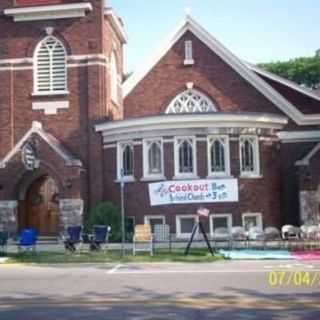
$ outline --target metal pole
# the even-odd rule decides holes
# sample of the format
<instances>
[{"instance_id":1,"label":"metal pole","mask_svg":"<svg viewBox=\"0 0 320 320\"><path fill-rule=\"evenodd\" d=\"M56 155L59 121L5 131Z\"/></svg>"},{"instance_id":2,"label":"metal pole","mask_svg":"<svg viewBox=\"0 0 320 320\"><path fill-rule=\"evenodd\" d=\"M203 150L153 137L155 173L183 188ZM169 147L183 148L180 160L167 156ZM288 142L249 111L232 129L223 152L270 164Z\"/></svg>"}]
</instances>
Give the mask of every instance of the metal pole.
<instances>
[{"instance_id":1,"label":"metal pole","mask_svg":"<svg viewBox=\"0 0 320 320\"><path fill-rule=\"evenodd\" d=\"M125 254L125 220L124 203L124 187L125 185L123 180L122 180L120 185L121 189L121 236L122 242L121 246L122 256L126 255Z\"/></svg>"}]
</instances>

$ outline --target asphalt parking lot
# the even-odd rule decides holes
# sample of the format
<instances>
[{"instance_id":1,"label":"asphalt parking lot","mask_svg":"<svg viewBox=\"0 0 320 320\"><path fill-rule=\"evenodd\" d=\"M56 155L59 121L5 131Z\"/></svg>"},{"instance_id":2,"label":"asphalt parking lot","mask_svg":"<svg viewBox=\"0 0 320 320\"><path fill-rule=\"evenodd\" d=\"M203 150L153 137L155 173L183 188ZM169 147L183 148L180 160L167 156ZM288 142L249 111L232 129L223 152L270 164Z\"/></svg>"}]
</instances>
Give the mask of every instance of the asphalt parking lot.
<instances>
[{"instance_id":1,"label":"asphalt parking lot","mask_svg":"<svg viewBox=\"0 0 320 320\"><path fill-rule=\"evenodd\" d=\"M317 319L320 314L320 262L266 261L226 261L196 264L186 263L173 263L74 265L19 266L7 265L0 266L0 319L38 320L65 319L214 319L228 319L236 315L238 319Z\"/></svg>"}]
</instances>

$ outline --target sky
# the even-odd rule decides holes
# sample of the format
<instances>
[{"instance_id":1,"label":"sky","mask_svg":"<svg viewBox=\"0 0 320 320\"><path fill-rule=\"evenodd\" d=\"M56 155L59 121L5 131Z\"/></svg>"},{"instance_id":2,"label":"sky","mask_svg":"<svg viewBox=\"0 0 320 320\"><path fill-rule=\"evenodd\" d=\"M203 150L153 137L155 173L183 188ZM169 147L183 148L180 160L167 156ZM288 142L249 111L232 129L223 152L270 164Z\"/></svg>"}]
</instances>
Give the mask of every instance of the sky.
<instances>
[{"instance_id":1,"label":"sky","mask_svg":"<svg viewBox=\"0 0 320 320\"><path fill-rule=\"evenodd\" d=\"M316 50L320 48L320 0L106 0L108 6L112 6L123 20L129 39L128 43L125 47L125 72L136 71L156 51L184 17L186 9L191 10L191 16L238 57L252 63L280 61L302 56L313 56Z\"/></svg>"}]
</instances>

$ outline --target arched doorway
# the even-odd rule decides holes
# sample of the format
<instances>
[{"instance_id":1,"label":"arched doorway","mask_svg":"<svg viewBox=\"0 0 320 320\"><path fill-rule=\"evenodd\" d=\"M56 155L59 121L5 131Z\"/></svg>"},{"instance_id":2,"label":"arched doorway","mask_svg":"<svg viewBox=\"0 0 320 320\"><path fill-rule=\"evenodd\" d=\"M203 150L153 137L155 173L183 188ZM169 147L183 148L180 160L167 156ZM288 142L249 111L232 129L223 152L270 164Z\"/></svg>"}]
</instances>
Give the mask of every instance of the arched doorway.
<instances>
[{"instance_id":1,"label":"arched doorway","mask_svg":"<svg viewBox=\"0 0 320 320\"><path fill-rule=\"evenodd\" d=\"M41 236L57 236L59 228L59 197L57 184L54 179L46 175L35 180L30 186L27 191L24 203L23 218L21 222L20 228L35 228Z\"/></svg>"}]
</instances>

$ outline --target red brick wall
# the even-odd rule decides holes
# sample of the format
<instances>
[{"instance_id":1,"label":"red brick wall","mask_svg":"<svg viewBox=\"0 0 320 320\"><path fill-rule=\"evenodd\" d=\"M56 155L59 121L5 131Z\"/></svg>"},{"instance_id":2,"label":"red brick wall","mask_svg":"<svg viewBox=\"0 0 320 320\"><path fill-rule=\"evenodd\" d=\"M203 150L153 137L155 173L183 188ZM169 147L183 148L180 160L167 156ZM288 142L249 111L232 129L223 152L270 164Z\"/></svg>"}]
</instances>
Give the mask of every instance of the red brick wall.
<instances>
[{"instance_id":1,"label":"red brick wall","mask_svg":"<svg viewBox=\"0 0 320 320\"><path fill-rule=\"evenodd\" d=\"M78 196L85 198L87 206L94 206L97 202L102 200L103 182L101 173L103 169L101 136L95 133L93 127L96 122L107 118L111 106L107 83L107 70L105 66L97 65L98 66L78 67L68 68L68 88L70 94L60 97L33 97L33 70L0 71L1 86L0 91L0 158L2 159L31 127L33 121L42 122L44 130L52 134L77 158L83 162L84 168L79 189L82 193ZM86 17L77 19L60 19L49 21L39 21L14 23L12 18L0 16L0 59L8 59L32 57L35 47L42 38L46 36L45 29L49 26L54 27L54 34L64 42L68 50L68 55L85 55L106 53L107 43L111 42L111 32L106 26L103 3L101 0L91 0L93 11L87 13ZM68 100L70 104L68 109L58 111L57 115L45 115L43 111L32 111L32 101L47 101ZM7 182L15 170L0 170L0 181ZM56 169L62 176L68 174L59 165ZM122 53L118 53L120 64L122 61ZM121 50L121 46L117 46L116 51ZM6 3L4 7L8 7L10 3ZM17 171L22 176L24 172ZM118 67L122 70L122 64ZM46 158L50 159L49 153ZM11 194L8 190L7 196Z\"/></svg>"},{"instance_id":2,"label":"red brick wall","mask_svg":"<svg viewBox=\"0 0 320 320\"><path fill-rule=\"evenodd\" d=\"M242 225L241 214L247 212L263 214L264 225L272 225L279 226L283 220L280 208L280 168L279 147L277 143L264 142L260 141L260 164L263 177L258 179L239 179L239 202L235 203L226 203L206 204L212 213L231 213L233 216L233 225ZM144 215L165 215L168 223L175 227L175 218L176 214L195 214L199 204L170 205L150 207L148 191L148 182L140 181L143 175L142 160L142 146L138 145L134 147L134 169L136 181L132 183L127 183L125 187L125 207L126 215L136 217L136 223L143 223ZM116 148L105 149L105 164L104 179L106 183L106 187L104 195L105 199L111 200L120 206L120 187L119 183L115 183L117 169ZM197 156L198 174L201 179L205 179L208 173L207 164L207 151L205 142L197 142ZM165 175L168 180L171 180L174 175L174 164L173 143L164 143ZM239 174L240 168L238 142L233 140L230 144L231 168L231 173L235 178L239 178Z\"/></svg>"},{"instance_id":3,"label":"red brick wall","mask_svg":"<svg viewBox=\"0 0 320 320\"><path fill-rule=\"evenodd\" d=\"M216 104L219 110L225 112L259 112L280 113L278 109L221 59L192 34L188 31L146 76L131 92L126 98L124 102L125 114L126 118L164 113L171 100L179 93L186 89L186 82L193 82L195 87L208 95ZM184 41L189 39L193 41L193 54L195 62L194 66L184 66Z\"/></svg>"}]
</instances>

